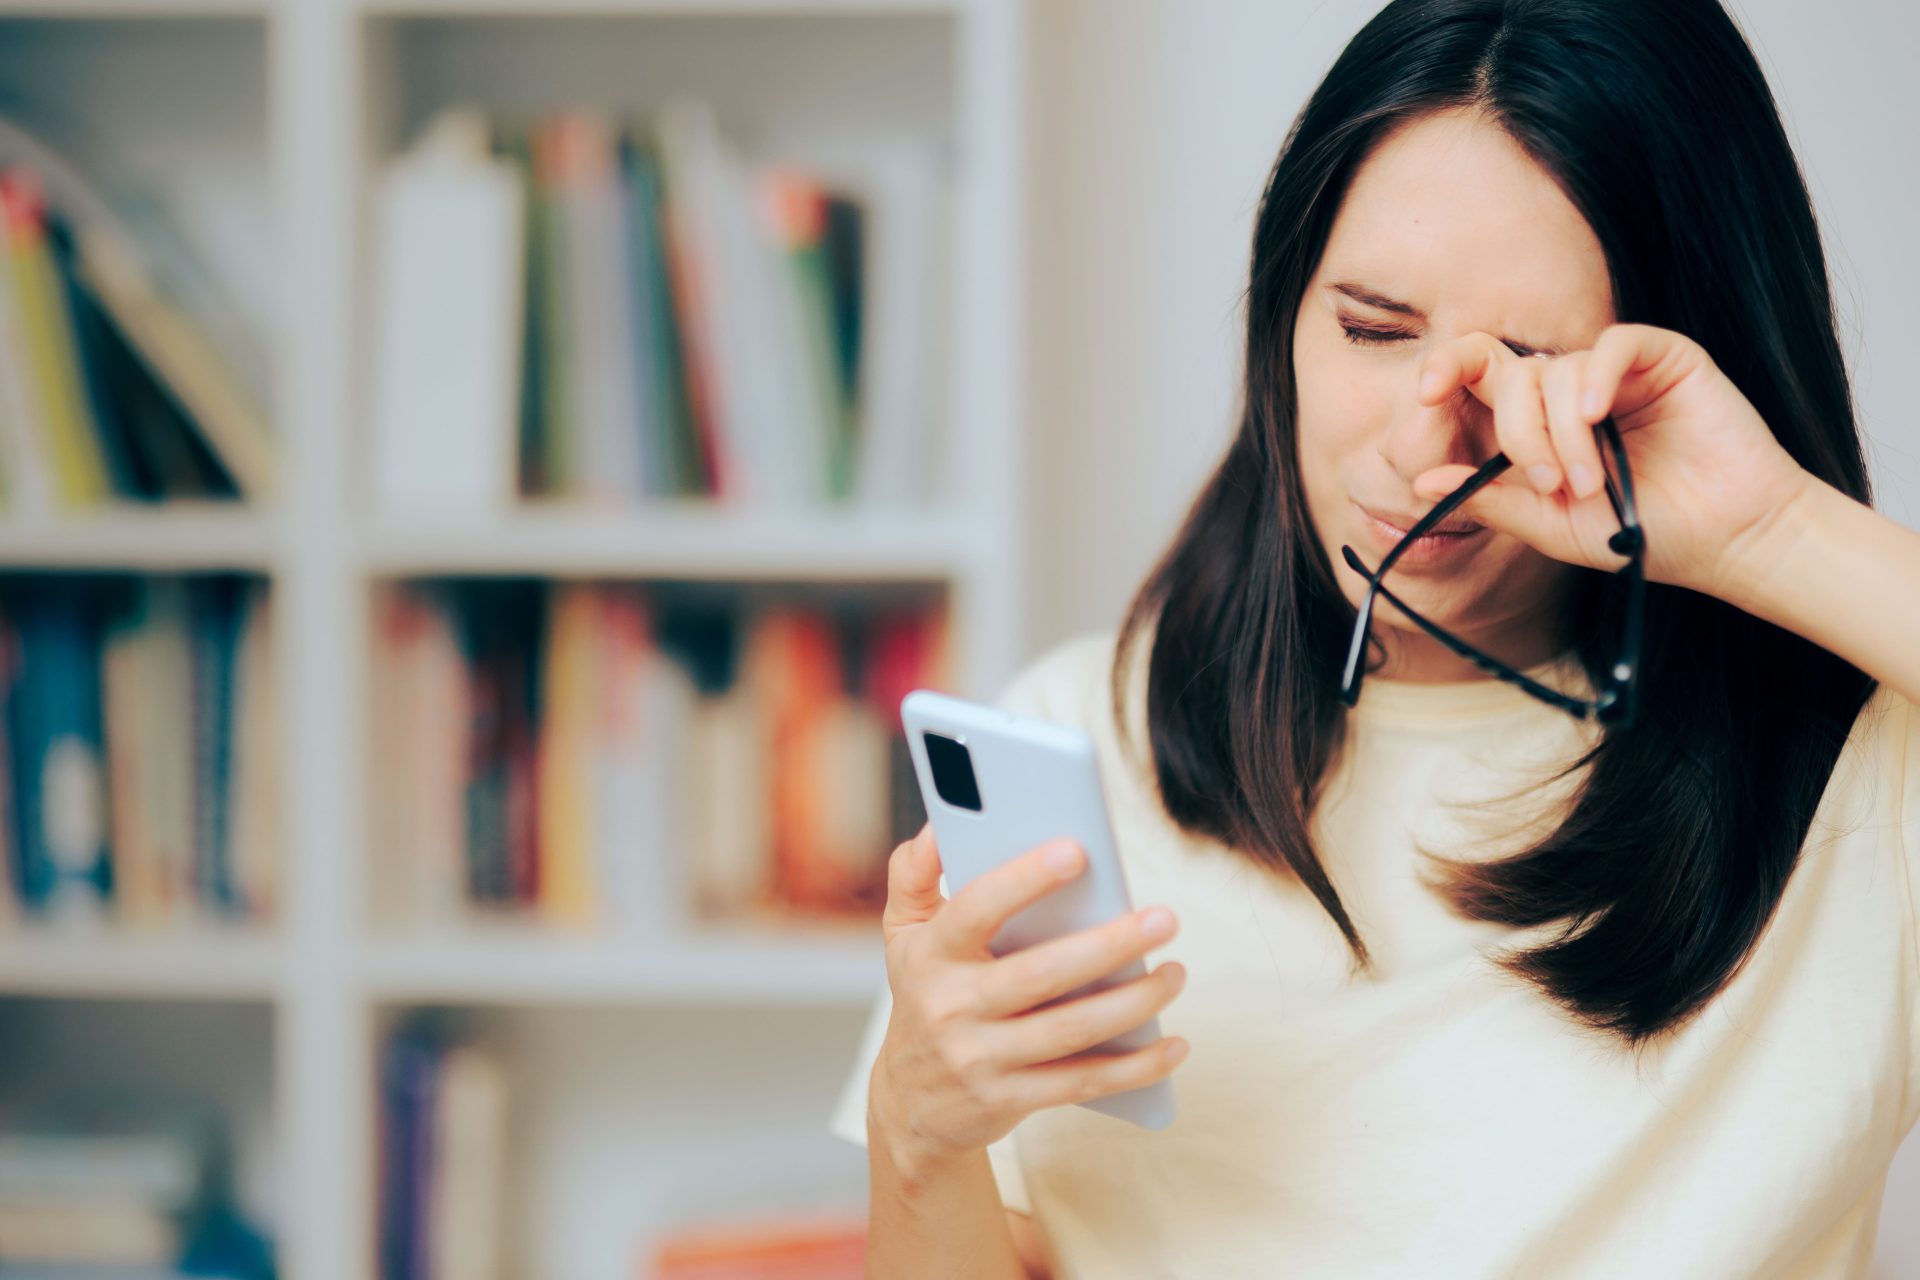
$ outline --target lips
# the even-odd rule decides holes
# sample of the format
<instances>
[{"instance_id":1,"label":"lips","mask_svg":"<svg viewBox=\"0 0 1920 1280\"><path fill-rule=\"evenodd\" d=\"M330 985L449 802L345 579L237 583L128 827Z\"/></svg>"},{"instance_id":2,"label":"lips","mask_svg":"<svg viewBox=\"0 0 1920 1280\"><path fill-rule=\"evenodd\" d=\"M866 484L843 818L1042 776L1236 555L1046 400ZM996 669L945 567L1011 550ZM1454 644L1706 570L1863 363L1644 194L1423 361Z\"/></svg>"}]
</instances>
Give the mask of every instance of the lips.
<instances>
[{"instance_id":1,"label":"lips","mask_svg":"<svg viewBox=\"0 0 1920 1280\"><path fill-rule=\"evenodd\" d=\"M1438 529L1402 545L1409 530L1421 517L1409 514L1366 507L1356 502L1354 508L1377 554L1383 557L1395 547L1401 547L1397 565L1411 572L1447 566L1483 545L1487 527L1469 518L1454 516L1443 521Z\"/></svg>"},{"instance_id":2,"label":"lips","mask_svg":"<svg viewBox=\"0 0 1920 1280\"><path fill-rule=\"evenodd\" d=\"M1374 508L1355 502L1356 506L1367 516L1397 531L1403 536L1423 517ZM1456 515L1444 519L1424 536L1456 536L1469 535L1482 529L1484 525L1467 517Z\"/></svg>"}]
</instances>

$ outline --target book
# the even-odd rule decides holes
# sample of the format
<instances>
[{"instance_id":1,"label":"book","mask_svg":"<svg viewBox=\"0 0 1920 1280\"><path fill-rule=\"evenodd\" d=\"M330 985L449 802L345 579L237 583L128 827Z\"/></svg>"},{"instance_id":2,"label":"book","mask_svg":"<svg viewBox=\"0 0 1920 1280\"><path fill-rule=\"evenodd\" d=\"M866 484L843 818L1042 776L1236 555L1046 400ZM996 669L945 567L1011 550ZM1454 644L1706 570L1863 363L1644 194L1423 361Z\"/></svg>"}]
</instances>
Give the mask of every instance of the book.
<instances>
[{"instance_id":1,"label":"book","mask_svg":"<svg viewBox=\"0 0 1920 1280\"><path fill-rule=\"evenodd\" d=\"M19 822L20 895L30 914L66 923L88 923L101 919L110 883L106 852L105 766L98 679L98 636L91 599L83 584L61 578L13 584L6 603L17 641L18 662L8 707L15 807Z\"/></svg>"},{"instance_id":2,"label":"book","mask_svg":"<svg viewBox=\"0 0 1920 1280\"><path fill-rule=\"evenodd\" d=\"M3 227L15 331L21 335L30 413L40 432L41 454L49 461L55 489L63 506L83 506L103 500L110 491L100 440L100 428L82 383L71 316L48 238L44 192L32 171L17 167L0 171L0 221Z\"/></svg>"},{"instance_id":3,"label":"book","mask_svg":"<svg viewBox=\"0 0 1920 1280\"><path fill-rule=\"evenodd\" d=\"M489 1280L504 1273L502 1220L507 1210L507 1120L509 1097L506 1069L493 1050L456 1034L442 1019L429 1015L411 1016L387 1039L380 1066L378 1169L379 1191L378 1258L381 1280Z\"/></svg>"},{"instance_id":4,"label":"book","mask_svg":"<svg viewBox=\"0 0 1920 1280\"><path fill-rule=\"evenodd\" d=\"M635 1272L639 1280L858 1280L867 1275L867 1222L861 1217L831 1214L804 1215L785 1213L752 1220L712 1221L683 1225L650 1242Z\"/></svg>"},{"instance_id":5,"label":"book","mask_svg":"<svg viewBox=\"0 0 1920 1280\"><path fill-rule=\"evenodd\" d=\"M144 931L211 920L261 919L272 909L277 875L277 761L270 599L264 581L235 575L114 577L13 580L0 595L0 755L7 775L0 796L0 849L6 850L8 900L26 917L43 922L107 922Z\"/></svg>"},{"instance_id":6,"label":"book","mask_svg":"<svg viewBox=\"0 0 1920 1280\"><path fill-rule=\"evenodd\" d=\"M626 186L631 298L634 305L634 367L650 497L674 497L705 492L710 485L683 376L684 356L676 315L664 210L664 189L656 150L642 129L627 129L621 136L620 165Z\"/></svg>"},{"instance_id":7,"label":"book","mask_svg":"<svg viewBox=\"0 0 1920 1280\"><path fill-rule=\"evenodd\" d=\"M868 608L771 601L746 607L658 598L648 587L624 583L492 581L384 584L376 601L376 754L373 760L378 900L413 923L454 924L503 915L563 931L654 937L696 921L769 911L835 916L871 912L884 901L885 861L918 803L896 704L908 688L941 682L945 607L913 603Z\"/></svg>"},{"instance_id":8,"label":"book","mask_svg":"<svg viewBox=\"0 0 1920 1280\"><path fill-rule=\"evenodd\" d=\"M5 281L13 312L0 327L0 361L25 368L26 414L9 404L4 460L23 495L49 483L57 502L86 506L111 496L145 497L141 475L166 474L149 456L158 448L175 461L209 459L222 484L248 499L271 495L276 449L264 415L266 361L259 340L207 276L154 199L122 187L109 198L97 184L17 123L0 117L0 170L11 176L11 251ZM194 447L144 438L146 423L188 427ZM112 370L97 370L91 363L106 334L112 335ZM143 386L124 386L128 358L142 370ZM167 414L157 416L150 396L156 388L167 403ZM78 330L73 315L83 297L86 313ZM48 247L55 239L62 245L57 263Z\"/></svg>"},{"instance_id":9,"label":"book","mask_svg":"<svg viewBox=\"0 0 1920 1280\"><path fill-rule=\"evenodd\" d=\"M556 114L545 122L536 145L536 163L544 155L546 162L535 174L551 193L554 222L549 228L549 300L561 313L546 319L565 339L553 374L565 387L565 426L572 451L560 493L596 502L628 505L649 488L634 360L637 305L632 293L632 243L628 236L627 189L618 170L619 152L613 129L598 113L579 109Z\"/></svg>"},{"instance_id":10,"label":"book","mask_svg":"<svg viewBox=\"0 0 1920 1280\"><path fill-rule=\"evenodd\" d=\"M499 511L517 495L522 313L525 306L525 193L523 176L512 163L491 155L486 120L471 112L449 112L434 117L415 146L383 168L376 191L376 339L373 355L373 418L376 488L388 509L411 514L422 510Z\"/></svg>"},{"instance_id":11,"label":"book","mask_svg":"<svg viewBox=\"0 0 1920 1280\"><path fill-rule=\"evenodd\" d=\"M596 825L594 809L593 732L601 700L609 696L598 640L602 624L600 593L589 583L561 583L551 591L547 640L544 646L538 732L539 908L550 922L566 926L584 926L592 921L600 889L595 862Z\"/></svg>"}]
</instances>

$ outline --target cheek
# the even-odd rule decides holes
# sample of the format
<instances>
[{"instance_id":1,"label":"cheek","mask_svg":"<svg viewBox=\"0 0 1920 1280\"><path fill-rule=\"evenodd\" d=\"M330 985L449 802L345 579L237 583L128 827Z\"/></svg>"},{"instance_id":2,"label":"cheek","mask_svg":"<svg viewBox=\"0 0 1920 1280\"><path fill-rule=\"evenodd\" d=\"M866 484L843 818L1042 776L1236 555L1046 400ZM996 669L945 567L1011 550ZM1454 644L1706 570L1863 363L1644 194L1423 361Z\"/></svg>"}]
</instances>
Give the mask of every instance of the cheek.
<instances>
[{"instance_id":1,"label":"cheek","mask_svg":"<svg viewBox=\"0 0 1920 1280\"><path fill-rule=\"evenodd\" d=\"M1298 426L1303 482L1318 521L1336 520L1350 493L1366 490L1378 491L1384 486L1367 483L1367 469L1384 465L1375 448L1380 434L1391 420L1391 392L1386 379L1351 350L1316 350L1298 367Z\"/></svg>"}]
</instances>

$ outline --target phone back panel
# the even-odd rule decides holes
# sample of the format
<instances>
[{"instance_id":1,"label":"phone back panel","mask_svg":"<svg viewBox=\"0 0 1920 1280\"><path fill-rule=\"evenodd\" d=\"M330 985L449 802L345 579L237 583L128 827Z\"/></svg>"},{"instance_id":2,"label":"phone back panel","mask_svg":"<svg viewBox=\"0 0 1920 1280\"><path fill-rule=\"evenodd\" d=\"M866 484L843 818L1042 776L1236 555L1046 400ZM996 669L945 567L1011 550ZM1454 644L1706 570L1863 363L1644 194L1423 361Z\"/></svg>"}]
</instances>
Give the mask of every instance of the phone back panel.
<instances>
[{"instance_id":1,"label":"phone back panel","mask_svg":"<svg viewBox=\"0 0 1920 1280\"><path fill-rule=\"evenodd\" d=\"M1104 923L1133 909L1109 819L1094 744L1083 730L1024 716L928 690L915 690L904 698L900 708L917 779L936 838L949 896L959 893L972 879L1053 838L1070 836L1087 851L1087 865L1078 876L1011 917L989 945L996 956ZM967 747L982 807L977 812L947 803L939 794L923 734L929 732L953 738ZM1150 1128L1162 1128L1174 1119L1174 1099L1169 1079L1079 1104ZM1040 1007L1061 1003L1143 976L1147 966L1137 957L1121 968ZM1150 1045L1161 1038L1157 1017L1088 1051L1122 1052Z\"/></svg>"}]
</instances>

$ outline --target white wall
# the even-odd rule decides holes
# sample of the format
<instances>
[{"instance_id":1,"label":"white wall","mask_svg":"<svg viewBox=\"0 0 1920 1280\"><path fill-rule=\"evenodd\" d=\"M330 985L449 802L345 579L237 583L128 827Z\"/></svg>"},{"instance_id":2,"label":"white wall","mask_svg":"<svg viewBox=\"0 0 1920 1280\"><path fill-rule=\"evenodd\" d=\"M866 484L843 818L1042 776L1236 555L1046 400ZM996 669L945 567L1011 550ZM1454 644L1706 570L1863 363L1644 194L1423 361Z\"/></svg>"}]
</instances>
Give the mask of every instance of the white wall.
<instances>
[{"instance_id":1,"label":"white wall","mask_svg":"<svg viewBox=\"0 0 1920 1280\"><path fill-rule=\"evenodd\" d=\"M1089 627L1111 625L1179 519L1224 442L1234 400L1248 236L1261 184L1287 126L1340 48L1378 6L1292 0L1035 0L1032 58L1030 350L1032 621L1035 646ZM1920 204L1920 165L1901 141L1920 119L1920 78L1913 75L1913 50L1920 45L1920 10L1902 0L1849 0L1817 6L1792 0L1732 0L1773 84L1814 194L1834 271L1847 351L1884 510L1920 527L1920 403L1898 380L1920 343L1920 254L1912 214ZM1920 1142L1913 1142L1896 1168L1883 1215L1882 1275L1920 1274Z\"/></svg>"}]
</instances>

